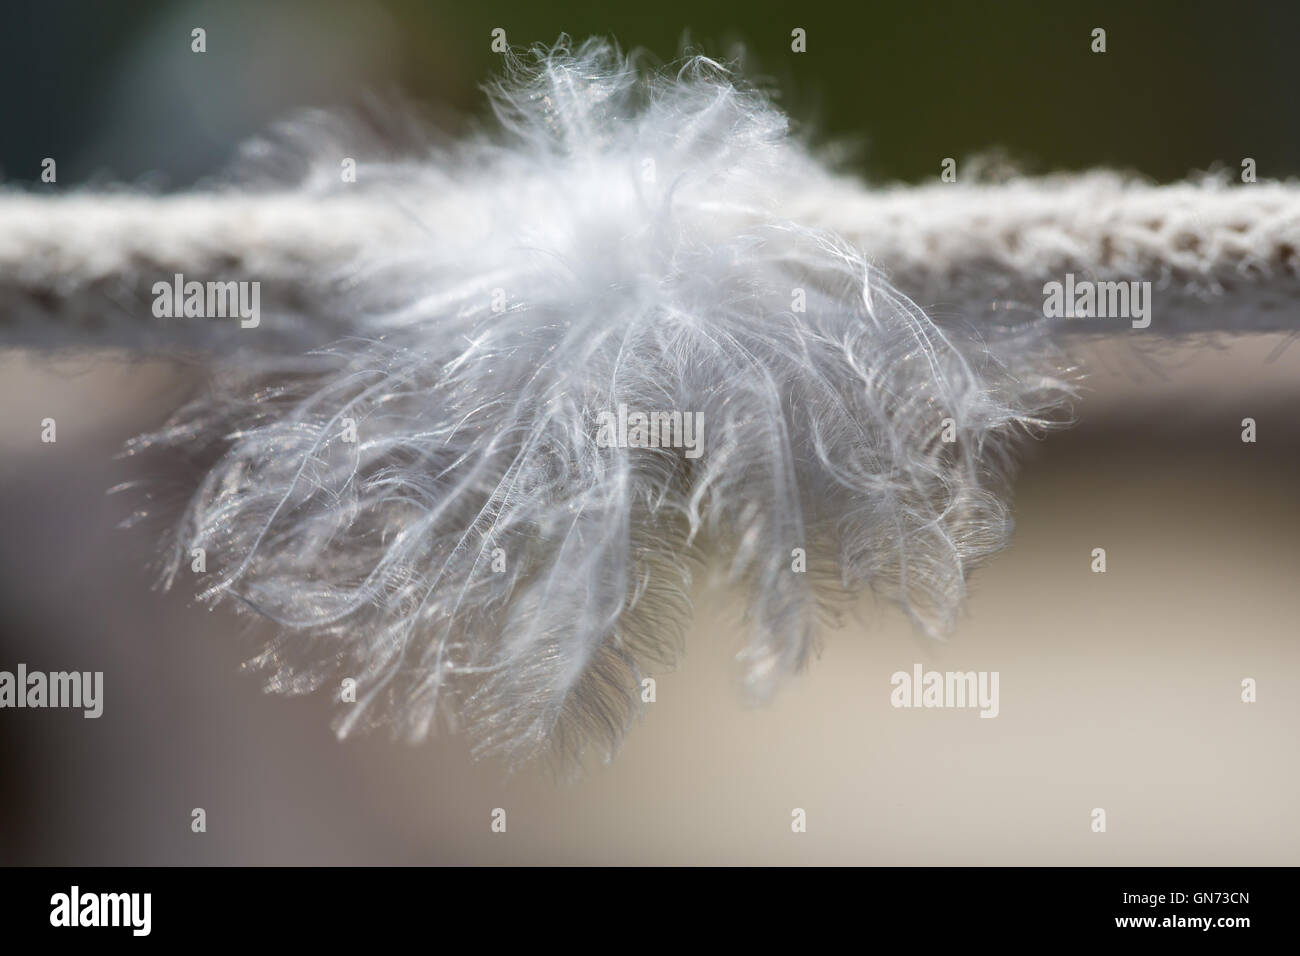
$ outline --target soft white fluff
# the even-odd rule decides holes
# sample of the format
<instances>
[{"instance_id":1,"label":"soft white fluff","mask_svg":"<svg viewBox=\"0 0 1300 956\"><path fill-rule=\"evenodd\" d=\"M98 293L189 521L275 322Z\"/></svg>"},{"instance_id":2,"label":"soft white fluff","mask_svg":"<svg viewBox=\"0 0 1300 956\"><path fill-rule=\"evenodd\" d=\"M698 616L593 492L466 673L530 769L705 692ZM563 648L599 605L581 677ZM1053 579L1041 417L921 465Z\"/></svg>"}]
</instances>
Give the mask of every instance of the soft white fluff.
<instances>
[{"instance_id":1,"label":"soft white fluff","mask_svg":"<svg viewBox=\"0 0 1300 956\"><path fill-rule=\"evenodd\" d=\"M188 571L190 548L206 548L210 599L229 597L278 623L282 635L261 659L279 690L304 690L351 675L359 681L358 703L342 705L340 731L389 720L411 738L425 735L439 712L470 729L480 751L519 760L549 749L566 757L612 754L640 705L640 680L679 655L693 563L717 560L749 592L749 643L741 656L747 687L761 697L810 659L819 592L872 588L895 599L926 633L943 634L962 605L968 570L1005 543L1010 525L1002 494L1014 437L1045 425L1070 391L1035 324L939 324L891 288L847 241L787 217L779 199L831 178L789 134L785 116L711 60L695 57L669 71L641 72L606 44L560 45L515 62L492 98L501 130L435 153L363 167L357 185L337 185L338 151L318 145L320 162L301 188L374 190L394 198L438 196L446 217L425 221L423 240L374 249L348 272L349 295L338 303L354 336L309 359L266 358L227 369L216 389L137 446L214 444L220 455L188 507L169 572ZM703 414L704 453L694 461L675 448L601 448L597 422L618 407ZM792 571L795 548L807 551L809 574ZM941 441L945 417L955 422L956 443ZM357 442L346 442L346 419L356 421Z\"/></svg>"}]
</instances>

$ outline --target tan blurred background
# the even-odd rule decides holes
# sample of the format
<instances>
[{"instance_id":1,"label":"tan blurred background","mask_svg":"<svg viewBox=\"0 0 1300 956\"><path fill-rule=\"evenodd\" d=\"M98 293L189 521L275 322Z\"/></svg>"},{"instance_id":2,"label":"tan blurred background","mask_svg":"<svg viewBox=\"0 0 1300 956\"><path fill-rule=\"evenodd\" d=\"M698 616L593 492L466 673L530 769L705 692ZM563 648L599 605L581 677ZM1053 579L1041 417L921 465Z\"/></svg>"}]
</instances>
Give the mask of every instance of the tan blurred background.
<instances>
[{"instance_id":1,"label":"tan blurred background","mask_svg":"<svg viewBox=\"0 0 1300 956\"><path fill-rule=\"evenodd\" d=\"M6 769L0 807L0 863L463 863L1300 864L1300 641L1299 417L1300 344L1249 338L1165 355L1154 373L1114 346L1095 354L1079 427L1031 446L1017 493L1017 531L1011 548L973 576L969 614L946 645L917 638L895 608L865 600L856 620L827 635L823 656L768 708L745 708L734 684L740 603L702 587L683 668L658 679L657 698L615 762L567 785L534 770L507 777L496 763L473 764L463 737L444 735L417 747L374 736L337 742L328 727L332 704L322 696L292 699L262 695L257 679L239 671L252 646L241 621L150 590L148 534L113 530L128 506L103 490L135 475L133 462L111 459L124 438L157 422L184 389L185 371L94 357L56 363L11 354L1 362L0 507L4 667L105 670L105 716L94 721L66 711L0 713L0 748ZM973 710L893 710L889 675L920 662L928 669L1000 671L1000 716L981 720ZM58 419L58 443L39 444L39 419ZM1259 443L1242 444L1239 421L1257 419ZM207 810L208 832L190 833L191 808ZM1108 573L1090 572L1092 548L1107 549ZM1240 702L1244 677L1258 681L1258 703ZM1108 832L1090 832L1092 808L1107 810ZM791 833L793 808L807 811L807 833ZM491 814L506 809L507 833L491 833Z\"/></svg>"}]
</instances>

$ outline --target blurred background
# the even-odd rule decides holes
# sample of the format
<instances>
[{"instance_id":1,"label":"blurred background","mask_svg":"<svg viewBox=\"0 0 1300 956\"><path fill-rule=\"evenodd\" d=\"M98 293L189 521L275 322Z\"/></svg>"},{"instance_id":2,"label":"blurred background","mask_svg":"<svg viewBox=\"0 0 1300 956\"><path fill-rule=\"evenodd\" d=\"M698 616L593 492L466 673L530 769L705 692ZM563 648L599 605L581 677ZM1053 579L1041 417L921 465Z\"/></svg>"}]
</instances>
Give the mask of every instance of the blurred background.
<instances>
[{"instance_id":1,"label":"blurred background","mask_svg":"<svg viewBox=\"0 0 1300 956\"><path fill-rule=\"evenodd\" d=\"M806 133L844 145L848 164L876 179L915 182L938 175L941 158L1001 151L1030 171L1080 170L1103 164L1167 181L1220 164L1237 171L1243 155L1256 158L1260 177L1280 178L1300 173L1300 141L1293 133L1294 39L1300 32L1300 7L1292 3L1094 0L1084 3L1000 2L995 4L907 0L862 3L662 0L633 4L580 0L457 3L440 0L212 0L206 3L177 0L44 0L8 4L0 37L0 63L7 80L0 172L9 182L37 181L42 157L58 156L61 184L126 180L179 189L223 167L240 141L296 107L353 105L368 94L398 91L428 106L449 127L484 112L479 87L500 65L490 46L492 29L502 28L513 47L602 34L666 62L688 45L717 59L745 54L746 75L770 86ZM207 54L190 53L190 30L207 30ZM1091 53L1091 30L1107 30L1107 52ZM806 30L807 53L791 53L791 30Z\"/></svg>"},{"instance_id":2,"label":"blurred background","mask_svg":"<svg viewBox=\"0 0 1300 956\"><path fill-rule=\"evenodd\" d=\"M0 669L103 670L104 717L85 721L77 711L0 711L0 863L613 863L1292 864L1300 863L1300 641L1300 508L1300 343L1264 337L1192 344L1144 367L1116 350L1094 354L1078 427L1027 448L1012 548L974 575L969 613L948 644L923 642L894 608L870 599L826 638L824 654L768 708L745 708L735 684L741 602L702 582L683 668L665 676L618 760L572 784L470 760L465 739L448 733L415 747L375 735L337 742L329 699L269 697L240 667L259 639L243 620L152 589L155 540L116 528L130 506L105 490L141 474L116 455L125 439L158 424L190 386L189 370L98 353L63 359L0 352ZM299 106L341 106L397 91L423 104L452 133L484 113L479 87L499 65L489 35L500 26L513 46L600 33L668 61L687 43L713 56L739 55L817 143L836 144L847 166L876 181L918 182L936 176L943 156L1004 155L1029 172L1116 166L1162 181L1255 157L1262 179L1300 173L1293 100L1299 8L1291 4L1097 3L696 4L335 2L46 2L8 8L0 48L6 90L0 173L11 187L36 183L43 156L59 159L59 189L121 182L179 190L220 172L243 139ZM891 709L889 676L920 661L927 669L1000 671L1002 714ZM57 444L38 444L34 423L49 415L60 423ZM208 53L190 53L190 29L206 28ZM1107 29L1107 53L1089 53L1091 29ZM1258 443L1240 442L1241 418L1259 422ZM1107 548L1108 573L1090 572L1092 548ZM1108 833L1090 832L1092 808L1107 809ZM1240 702L1242 679L1258 681L1259 703ZM791 809L807 810L808 833L791 833ZM808 53L790 53L793 28L807 30ZM507 834L489 830L496 807L508 812ZM207 833L190 831L194 807L206 809Z\"/></svg>"}]
</instances>

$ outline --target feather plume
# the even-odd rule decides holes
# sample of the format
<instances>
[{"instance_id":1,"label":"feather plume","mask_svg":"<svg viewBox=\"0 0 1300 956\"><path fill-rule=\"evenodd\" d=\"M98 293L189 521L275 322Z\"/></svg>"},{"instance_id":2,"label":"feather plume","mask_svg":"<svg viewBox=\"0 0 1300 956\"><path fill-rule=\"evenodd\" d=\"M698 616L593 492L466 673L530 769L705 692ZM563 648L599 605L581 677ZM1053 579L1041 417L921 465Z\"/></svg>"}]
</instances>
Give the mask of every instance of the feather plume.
<instances>
[{"instance_id":1,"label":"feather plume","mask_svg":"<svg viewBox=\"0 0 1300 956\"><path fill-rule=\"evenodd\" d=\"M936 321L895 290L852 243L789 215L785 199L835 178L790 132L782 112L716 62L696 56L666 70L642 70L606 42L565 42L516 59L490 94L498 127L453 146L363 165L356 185L339 185L330 125L312 121L290 128L296 156L307 157L301 190L371 190L418 209L415 197L436 196L442 213L400 244L373 249L350 264L325 325L349 336L306 356L277 351L226 363L207 393L132 449L209 446L218 454L175 533L167 580L175 581L192 548L205 548L211 581L202 597L230 600L277 623L280 635L260 658L275 689L300 692L349 675L358 681L358 702L343 705L339 732L385 722L418 739L442 716L468 727L479 752L518 761L548 752L566 763L613 755L640 706L641 677L672 665L681 653L693 571L708 560L749 593L749 637L740 662L747 691L762 699L813 654L818 607L868 587L896 601L924 633L940 637L952 627L972 567L1004 545L1011 527L1005 497L1017 437L1050 426L1072 393L1040 321ZM601 440L618 416L653 412L700 422L698 456L670 442Z\"/></svg>"}]
</instances>

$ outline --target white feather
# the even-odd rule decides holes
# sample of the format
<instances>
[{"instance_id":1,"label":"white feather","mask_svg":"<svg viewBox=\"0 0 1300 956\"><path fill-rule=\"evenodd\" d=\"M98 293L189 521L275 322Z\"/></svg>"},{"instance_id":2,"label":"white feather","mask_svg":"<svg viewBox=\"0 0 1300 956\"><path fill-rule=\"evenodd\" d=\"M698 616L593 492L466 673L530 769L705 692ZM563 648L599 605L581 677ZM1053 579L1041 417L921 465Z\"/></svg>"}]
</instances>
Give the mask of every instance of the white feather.
<instances>
[{"instance_id":1,"label":"white feather","mask_svg":"<svg viewBox=\"0 0 1300 956\"><path fill-rule=\"evenodd\" d=\"M283 634L258 662L272 668L272 687L301 690L349 676L359 681L359 702L343 705L340 730L388 721L413 738L426 734L440 709L469 727L480 751L519 760L549 750L566 758L613 754L640 705L641 676L672 665L680 652L693 563L718 560L750 594L749 641L741 659L748 689L761 698L810 659L819 600L868 587L894 598L927 634L943 634L962 605L969 569L1005 544L1010 524L1003 496L1015 436L1046 426L1071 391L1035 322L1006 327L935 322L886 283L852 244L787 216L781 199L832 177L788 132L785 116L711 60L694 57L672 71L639 71L607 44L561 45L513 63L493 100L501 131L411 159L363 166L356 188L438 199L445 216L425 223L423 240L375 250L355 263L339 308L354 336L309 359L268 358L226 369L217 388L136 447L216 443L221 456L194 496L174 542L171 576L202 546L214 579L204 598L230 597L278 623ZM619 408L700 413L705 426L702 456L692 460L675 448L606 448L597 443L599 416ZM317 143L321 162L301 188L322 192L337 175L337 153ZM807 551L809 574L792 570L794 548ZM943 442L944 419L952 419L957 441ZM357 442L346 441L346 419L356 421Z\"/></svg>"}]
</instances>

